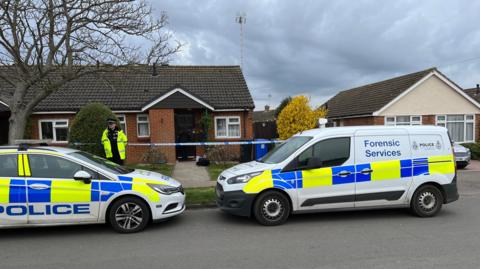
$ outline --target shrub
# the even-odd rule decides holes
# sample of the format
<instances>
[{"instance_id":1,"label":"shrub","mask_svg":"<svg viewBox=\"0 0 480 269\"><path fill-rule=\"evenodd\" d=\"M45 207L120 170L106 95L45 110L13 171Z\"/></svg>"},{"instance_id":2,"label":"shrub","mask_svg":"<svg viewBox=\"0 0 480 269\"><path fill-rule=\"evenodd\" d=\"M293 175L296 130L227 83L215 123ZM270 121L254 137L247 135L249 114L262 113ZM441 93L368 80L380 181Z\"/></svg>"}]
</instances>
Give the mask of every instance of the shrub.
<instances>
[{"instance_id":1,"label":"shrub","mask_svg":"<svg viewBox=\"0 0 480 269\"><path fill-rule=\"evenodd\" d=\"M108 118L117 118L110 109L101 103L92 103L83 107L77 114L73 120L69 135L69 141L72 146L78 149L100 156L105 156L104 150L101 144L101 139L103 131L108 127L106 122ZM86 145L76 145L73 143L86 143ZM118 119L117 122L117 127L118 126Z\"/></svg>"},{"instance_id":2,"label":"shrub","mask_svg":"<svg viewBox=\"0 0 480 269\"><path fill-rule=\"evenodd\" d=\"M478 143L464 143L463 146L470 149L471 153L471 158L475 160L480 160L480 144Z\"/></svg>"},{"instance_id":3,"label":"shrub","mask_svg":"<svg viewBox=\"0 0 480 269\"><path fill-rule=\"evenodd\" d=\"M305 96L296 96L290 101L280 113L277 120L277 127L279 136L281 140L287 139L296 133L314 128L318 125L318 118L325 117L327 110L321 107L314 110L310 107L308 98Z\"/></svg>"}]
</instances>

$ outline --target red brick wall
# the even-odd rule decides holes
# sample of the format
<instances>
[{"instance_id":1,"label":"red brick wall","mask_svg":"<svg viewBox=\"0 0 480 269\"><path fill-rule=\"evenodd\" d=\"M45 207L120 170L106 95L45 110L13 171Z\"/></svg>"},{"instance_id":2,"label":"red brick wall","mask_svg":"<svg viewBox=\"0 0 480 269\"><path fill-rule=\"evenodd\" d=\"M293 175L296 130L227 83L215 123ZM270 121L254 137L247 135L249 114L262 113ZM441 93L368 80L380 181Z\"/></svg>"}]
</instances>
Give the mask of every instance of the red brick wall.
<instances>
[{"instance_id":1,"label":"red brick wall","mask_svg":"<svg viewBox=\"0 0 480 269\"><path fill-rule=\"evenodd\" d=\"M149 109L150 133L151 143L170 143L175 142L175 134L174 113L174 109ZM174 163L176 160L176 152L174 146L169 146L165 147L159 147L158 150L164 154L168 163Z\"/></svg>"},{"instance_id":2,"label":"red brick wall","mask_svg":"<svg viewBox=\"0 0 480 269\"><path fill-rule=\"evenodd\" d=\"M126 132L129 143L171 143L175 142L174 109L152 109L148 111L150 126L150 137L142 138L137 138L137 113L125 113L126 125ZM246 139L253 139L253 126L252 111L242 111L238 112L212 112L213 121L216 116L239 116L241 123L241 138L237 139L215 139L214 124L212 120L212 126L209 132L210 141L240 141ZM38 121L41 119L68 119L70 127L75 116L74 114L57 114L53 115L31 115L32 125L32 139L39 139L39 132ZM143 161L142 159L150 147L148 146L135 146L131 145L127 147L127 163L138 163ZM172 163L176 162L176 151L174 146L157 147L157 149L165 155L167 162ZM240 156L240 145L231 145L224 147L233 155ZM197 155L202 156L204 153L204 147L197 146ZM54 145L67 146L67 143L60 143ZM200 113L196 116L196 123L201 116Z\"/></svg>"},{"instance_id":3,"label":"red brick wall","mask_svg":"<svg viewBox=\"0 0 480 269\"><path fill-rule=\"evenodd\" d=\"M435 125L436 123L436 116L434 115L422 115L422 125Z\"/></svg>"},{"instance_id":4,"label":"red brick wall","mask_svg":"<svg viewBox=\"0 0 480 269\"><path fill-rule=\"evenodd\" d=\"M479 142L480 140L480 114L476 114L475 117L475 141Z\"/></svg>"}]
</instances>

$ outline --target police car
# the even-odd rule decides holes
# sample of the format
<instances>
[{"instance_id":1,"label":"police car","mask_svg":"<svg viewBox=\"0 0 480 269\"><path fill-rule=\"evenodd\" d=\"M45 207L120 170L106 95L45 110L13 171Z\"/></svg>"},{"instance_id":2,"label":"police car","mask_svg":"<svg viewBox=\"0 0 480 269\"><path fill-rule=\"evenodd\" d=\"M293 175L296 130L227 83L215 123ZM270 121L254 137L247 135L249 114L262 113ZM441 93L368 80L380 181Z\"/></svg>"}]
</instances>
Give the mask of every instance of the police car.
<instances>
[{"instance_id":1,"label":"police car","mask_svg":"<svg viewBox=\"0 0 480 269\"><path fill-rule=\"evenodd\" d=\"M263 225L276 225L284 223L291 213L297 213L344 209L358 209L388 207L409 207L419 217L432 217L439 212L443 204L453 202L459 198L456 181L456 170L451 141L446 128L433 126L405 126L399 127L370 126L366 127L346 127L314 129L297 134L271 151L260 160L238 165L222 172L217 181L216 193L218 207L229 213L244 216L253 216Z\"/></svg>"},{"instance_id":2,"label":"police car","mask_svg":"<svg viewBox=\"0 0 480 269\"><path fill-rule=\"evenodd\" d=\"M149 222L172 217L181 213L186 209L184 203L185 197L183 189L180 183L169 177L158 173L142 170L133 170L116 164L86 152L67 148L51 147L6 146L0 148L0 227L102 223L109 223L116 231L124 233L136 232L144 229Z\"/></svg>"}]
</instances>

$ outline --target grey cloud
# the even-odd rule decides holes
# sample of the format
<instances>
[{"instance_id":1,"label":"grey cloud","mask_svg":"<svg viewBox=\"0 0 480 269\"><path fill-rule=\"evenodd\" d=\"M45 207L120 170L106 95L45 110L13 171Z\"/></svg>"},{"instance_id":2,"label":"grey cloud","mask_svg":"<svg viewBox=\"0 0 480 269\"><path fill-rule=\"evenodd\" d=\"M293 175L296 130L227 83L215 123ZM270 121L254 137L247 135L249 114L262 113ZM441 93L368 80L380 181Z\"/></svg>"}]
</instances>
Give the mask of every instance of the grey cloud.
<instances>
[{"instance_id":1,"label":"grey cloud","mask_svg":"<svg viewBox=\"0 0 480 269\"><path fill-rule=\"evenodd\" d=\"M461 86L472 87L479 81L480 59L458 63L458 61L480 56L480 30L478 26L480 1L365 1L325 1L239 1L200 1L196 0L182 1L175 0L151 1L157 12L166 11L170 18L169 28L174 31L176 37L187 44L183 52L172 62L176 64L239 64L239 27L234 20L236 12L244 11L247 15L245 34L245 59L244 72L258 110L266 104L276 106L283 97L290 95L305 94L311 97L314 104L318 105L340 90L435 66Z\"/></svg>"}]
</instances>

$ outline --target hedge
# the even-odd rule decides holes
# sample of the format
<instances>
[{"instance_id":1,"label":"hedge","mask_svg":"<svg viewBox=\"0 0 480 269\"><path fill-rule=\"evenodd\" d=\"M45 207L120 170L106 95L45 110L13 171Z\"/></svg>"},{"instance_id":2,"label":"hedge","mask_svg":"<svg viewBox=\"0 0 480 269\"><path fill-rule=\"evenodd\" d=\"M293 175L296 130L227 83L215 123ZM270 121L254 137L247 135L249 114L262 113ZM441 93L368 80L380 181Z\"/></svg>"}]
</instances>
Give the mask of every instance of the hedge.
<instances>
[{"instance_id":1,"label":"hedge","mask_svg":"<svg viewBox=\"0 0 480 269\"><path fill-rule=\"evenodd\" d=\"M480 144L478 143L464 143L463 146L470 149L471 153L471 158L475 160L480 160Z\"/></svg>"},{"instance_id":2,"label":"hedge","mask_svg":"<svg viewBox=\"0 0 480 269\"><path fill-rule=\"evenodd\" d=\"M86 151L99 156L105 156L104 150L101 144L101 137L103 132L107 127L107 118L116 118L112 111L106 106L100 103L90 103L82 108L77 114L73 120L69 135L69 141L72 145L74 147L81 150ZM75 145L75 143L87 143L87 145ZM117 127L119 122L117 118Z\"/></svg>"}]
</instances>

